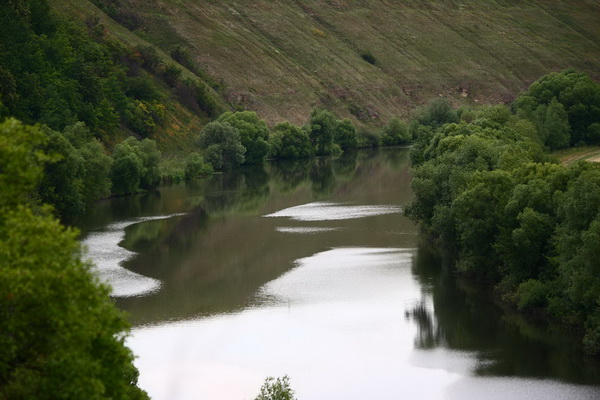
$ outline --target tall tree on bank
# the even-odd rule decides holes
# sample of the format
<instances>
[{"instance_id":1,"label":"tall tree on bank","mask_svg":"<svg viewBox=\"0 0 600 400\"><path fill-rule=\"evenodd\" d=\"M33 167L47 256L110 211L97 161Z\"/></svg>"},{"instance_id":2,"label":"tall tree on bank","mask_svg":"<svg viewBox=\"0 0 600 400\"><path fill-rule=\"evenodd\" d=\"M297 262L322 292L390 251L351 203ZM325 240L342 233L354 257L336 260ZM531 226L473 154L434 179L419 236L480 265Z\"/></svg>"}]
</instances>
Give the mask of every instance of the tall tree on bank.
<instances>
[{"instance_id":1,"label":"tall tree on bank","mask_svg":"<svg viewBox=\"0 0 600 400\"><path fill-rule=\"evenodd\" d=\"M262 163L269 150L269 129L265 121L261 120L255 112L248 111L236 112L227 111L216 120L219 122L224 122L229 124L238 130L241 144L247 149L244 155L244 164L251 164Z\"/></svg>"},{"instance_id":2,"label":"tall tree on bank","mask_svg":"<svg viewBox=\"0 0 600 400\"><path fill-rule=\"evenodd\" d=\"M133 354L124 344L129 325L109 297L109 289L100 283L90 270L91 266L83 261L76 231L62 226L51 215L47 207L34 206L31 202L32 194L41 176L46 156L39 150L46 138L38 129L22 125L12 118L0 124L0 253L0 364L0 399L148 399L146 393L137 387L137 371L133 364Z\"/></svg>"}]
</instances>

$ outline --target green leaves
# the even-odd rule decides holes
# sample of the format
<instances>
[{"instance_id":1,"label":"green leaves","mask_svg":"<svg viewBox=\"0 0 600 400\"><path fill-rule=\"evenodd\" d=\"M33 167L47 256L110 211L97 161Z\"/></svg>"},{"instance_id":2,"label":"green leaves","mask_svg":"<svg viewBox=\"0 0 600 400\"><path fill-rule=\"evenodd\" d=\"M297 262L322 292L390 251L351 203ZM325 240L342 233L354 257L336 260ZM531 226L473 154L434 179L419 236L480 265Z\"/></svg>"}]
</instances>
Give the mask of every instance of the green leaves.
<instances>
[{"instance_id":1,"label":"green leaves","mask_svg":"<svg viewBox=\"0 0 600 400\"><path fill-rule=\"evenodd\" d=\"M113 155L114 162L111 171L111 176L113 187L113 191L118 194L136 193L143 189L149 189L158 184L160 180L160 176L158 164L161 155L154 140L146 139L139 141L132 136L116 146Z\"/></svg>"},{"instance_id":2,"label":"green leaves","mask_svg":"<svg viewBox=\"0 0 600 400\"><path fill-rule=\"evenodd\" d=\"M229 111L218 117L217 121L227 123L239 131L241 145L245 147L244 160L244 164L251 164L262 163L269 150L269 129L265 121L261 120L255 112L248 111L234 112Z\"/></svg>"},{"instance_id":3,"label":"green leaves","mask_svg":"<svg viewBox=\"0 0 600 400\"><path fill-rule=\"evenodd\" d=\"M279 378L268 377L265 381L260 390L260 394L254 400L295 400L294 392L291 388L289 384L289 378L286 374L283 378Z\"/></svg>"},{"instance_id":4,"label":"green leaves","mask_svg":"<svg viewBox=\"0 0 600 400\"><path fill-rule=\"evenodd\" d=\"M241 143L240 135L239 131L228 123L224 122L215 121L206 125L201 132L198 141L200 148L205 149L204 158L216 170L230 170L235 167L241 165L245 160L244 156L246 149Z\"/></svg>"},{"instance_id":5,"label":"green leaves","mask_svg":"<svg viewBox=\"0 0 600 400\"><path fill-rule=\"evenodd\" d=\"M515 102L516 117L502 106L462 110L460 122L442 125L435 128L413 123L411 131L419 133L412 151L414 201L405 209L408 216L424 225L426 230L444 243L457 258L457 268L461 271L495 283L505 299L524 311L546 309L553 316L587 328L584 344L589 353L600 354L600 266L600 165L584 162L567 167L559 165L539 162L545 159L540 147L555 148L567 146L573 125L570 121L571 112L584 113L578 99L589 98L593 104L594 90L581 76L568 71L541 79Z\"/></svg>"},{"instance_id":6,"label":"green leaves","mask_svg":"<svg viewBox=\"0 0 600 400\"><path fill-rule=\"evenodd\" d=\"M583 143L595 143L596 138L588 133L591 126L596 123L600 123L600 86L583 73L578 73L570 68L559 73L550 73L532 84L527 92L521 94L513 104L513 108L517 114L534 122L536 126L540 137L546 146L552 149Z\"/></svg>"},{"instance_id":7,"label":"green leaves","mask_svg":"<svg viewBox=\"0 0 600 400\"><path fill-rule=\"evenodd\" d=\"M41 175L44 161L50 159L39 150L46 142L46 138L39 129L22 125L15 120L10 119L0 124L0 247L0 398L13 399L70 399L81 398L146 399L147 395L137 387L137 372L133 364L133 354L123 344L129 326L109 297L109 289L100 283L90 270L90 265L84 262L76 231L62 226L51 216L49 207L33 203L31 194ZM72 151L72 145L67 139L54 132L58 149ZM73 165L83 165L76 160Z\"/></svg>"}]
</instances>

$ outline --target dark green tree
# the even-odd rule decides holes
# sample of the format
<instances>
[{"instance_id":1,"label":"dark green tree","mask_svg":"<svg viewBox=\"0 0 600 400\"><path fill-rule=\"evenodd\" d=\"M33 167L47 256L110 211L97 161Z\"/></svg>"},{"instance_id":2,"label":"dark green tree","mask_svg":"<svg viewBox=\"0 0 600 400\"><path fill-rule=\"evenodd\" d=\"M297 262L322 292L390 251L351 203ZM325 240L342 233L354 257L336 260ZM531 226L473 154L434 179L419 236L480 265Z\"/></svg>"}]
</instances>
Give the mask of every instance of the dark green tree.
<instances>
[{"instance_id":1,"label":"dark green tree","mask_svg":"<svg viewBox=\"0 0 600 400\"><path fill-rule=\"evenodd\" d=\"M530 119L535 118L532 114L542 105L548 106L555 100L562 105L567 115L571 135L570 140L571 145L590 141L588 134L589 127L595 123L600 123L600 85L584 74L570 68L559 73L553 72L539 79L530 86L528 90L520 95L512 105L513 109L518 115Z\"/></svg>"},{"instance_id":2,"label":"dark green tree","mask_svg":"<svg viewBox=\"0 0 600 400\"><path fill-rule=\"evenodd\" d=\"M276 125L275 126L270 137L270 151L269 156L273 158L292 158L290 159L309 157L313 155L314 153L308 134L300 128L288 122L283 122Z\"/></svg>"},{"instance_id":3,"label":"dark green tree","mask_svg":"<svg viewBox=\"0 0 600 400\"><path fill-rule=\"evenodd\" d=\"M32 208L29 200L43 170L42 163L46 158L39 148L47 139L39 130L24 126L12 119L0 124L0 179L0 279L0 344L0 398L13 399L69 399L80 398L147 399L147 395L136 386L138 373L133 364L133 354L124 344L129 325L109 297L109 289L97 281L90 269L90 265L82 261L81 248L77 241L77 232L63 227L51 216L45 207Z\"/></svg>"},{"instance_id":4,"label":"dark green tree","mask_svg":"<svg viewBox=\"0 0 600 400\"><path fill-rule=\"evenodd\" d=\"M244 156L246 149L241 143L239 131L228 123L224 122L213 121L205 126L201 132L198 141L200 148L204 149L204 159L212 166L214 170L229 170L240 165L244 162Z\"/></svg>"},{"instance_id":5,"label":"dark green tree","mask_svg":"<svg viewBox=\"0 0 600 400\"><path fill-rule=\"evenodd\" d=\"M335 143L344 151L350 149L356 148L358 145L358 140L355 126L349 119L337 120L337 126L334 138Z\"/></svg>"},{"instance_id":6,"label":"dark green tree","mask_svg":"<svg viewBox=\"0 0 600 400\"><path fill-rule=\"evenodd\" d=\"M335 117L330 111L319 109L314 109L311 113L309 121L306 127L311 144L315 150L315 154L319 156L328 155L339 155L341 151L340 147L334 141L335 136L337 129L337 122Z\"/></svg>"},{"instance_id":7,"label":"dark green tree","mask_svg":"<svg viewBox=\"0 0 600 400\"><path fill-rule=\"evenodd\" d=\"M391 118L383 129L383 132L381 138L381 144L384 146L390 146L406 144L410 143L411 139L411 135L408 129L408 126L403 122L396 118Z\"/></svg>"},{"instance_id":8,"label":"dark green tree","mask_svg":"<svg viewBox=\"0 0 600 400\"><path fill-rule=\"evenodd\" d=\"M121 194L136 193L143 189L146 190L156 186L160 181L160 175L158 165L160 158L160 153L154 140L146 139L139 141L132 136L116 146L113 155L113 163L111 171L111 178L114 193Z\"/></svg>"},{"instance_id":9,"label":"dark green tree","mask_svg":"<svg viewBox=\"0 0 600 400\"><path fill-rule=\"evenodd\" d=\"M244 164L252 164L261 163L266 156L269 150L269 130L265 121L261 120L255 112L248 111L236 112L228 111L220 116L216 121L227 123L238 130L241 144L246 148Z\"/></svg>"},{"instance_id":10,"label":"dark green tree","mask_svg":"<svg viewBox=\"0 0 600 400\"><path fill-rule=\"evenodd\" d=\"M199 154L194 152L189 155L186 160L184 176L185 180L189 181L200 176L204 176L209 175L213 172L212 166L204 162L203 158Z\"/></svg>"}]
</instances>

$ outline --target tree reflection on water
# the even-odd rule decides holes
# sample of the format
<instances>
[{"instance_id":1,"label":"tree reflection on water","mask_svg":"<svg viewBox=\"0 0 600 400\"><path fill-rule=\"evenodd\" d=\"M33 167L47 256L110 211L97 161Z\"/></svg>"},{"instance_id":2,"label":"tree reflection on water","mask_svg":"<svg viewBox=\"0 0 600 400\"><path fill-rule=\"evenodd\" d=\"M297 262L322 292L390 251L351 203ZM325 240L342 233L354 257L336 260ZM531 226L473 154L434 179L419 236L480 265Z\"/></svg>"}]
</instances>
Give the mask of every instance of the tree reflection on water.
<instances>
[{"instance_id":1,"label":"tree reflection on water","mask_svg":"<svg viewBox=\"0 0 600 400\"><path fill-rule=\"evenodd\" d=\"M474 373L478 375L553 378L575 383L596 383L600 381L600 366L597 360L589 359L582 356L577 333L551 322L520 314L497 302L490 296L491 290L481 283L470 281L455 274L450 261L442 256L431 243L422 242L413 264L413 275L423 287L422 298L405 316L414 321L418 330L415 340L416 348L424 350L442 348L475 354L479 361Z\"/></svg>"}]
</instances>

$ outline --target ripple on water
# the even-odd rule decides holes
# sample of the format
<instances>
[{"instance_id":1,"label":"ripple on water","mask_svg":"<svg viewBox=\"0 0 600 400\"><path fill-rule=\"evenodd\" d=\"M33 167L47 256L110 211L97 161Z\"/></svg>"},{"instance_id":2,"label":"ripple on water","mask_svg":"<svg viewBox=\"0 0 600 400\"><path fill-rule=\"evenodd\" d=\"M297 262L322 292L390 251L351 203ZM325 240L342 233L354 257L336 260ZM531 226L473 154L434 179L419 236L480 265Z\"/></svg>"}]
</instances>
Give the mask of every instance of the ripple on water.
<instances>
[{"instance_id":1,"label":"ripple on water","mask_svg":"<svg viewBox=\"0 0 600 400\"><path fill-rule=\"evenodd\" d=\"M184 215L182 214L172 214L170 215L138 218L109 225L100 231L90 233L82 242L86 251L86 259L93 261L95 267L93 271L100 277L101 281L112 287L112 297L140 297L158 291L162 285L161 281L125 269L122 264L137 254L118 245L125 238L125 227L147 221L164 219Z\"/></svg>"},{"instance_id":2,"label":"ripple on water","mask_svg":"<svg viewBox=\"0 0 600 400\"><path fill-rule=\"evenodd\" d=\"M401 213L401 208L397 206L387 205L349 205L341 203L325 202L314 202L284 209L271 214L265 215L265 217L285 217L299 221L317 221L340 220L361 218L389 214Z\"/></svg>"},{"instance_id":3,"label":"ripple on water","mask_svg":"<svg viewBox=\"0 0 600 400\"><path fill-rule=\"evenodd\" d=\"M312 227L278 227L275 229L279 232L285 233L308 234L313 234L317 233L334 231L341 230L338 228L334 228Z\"/></svg>"}]
</instances>

